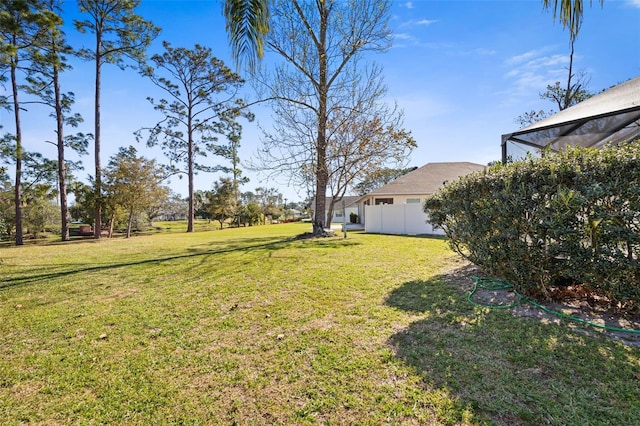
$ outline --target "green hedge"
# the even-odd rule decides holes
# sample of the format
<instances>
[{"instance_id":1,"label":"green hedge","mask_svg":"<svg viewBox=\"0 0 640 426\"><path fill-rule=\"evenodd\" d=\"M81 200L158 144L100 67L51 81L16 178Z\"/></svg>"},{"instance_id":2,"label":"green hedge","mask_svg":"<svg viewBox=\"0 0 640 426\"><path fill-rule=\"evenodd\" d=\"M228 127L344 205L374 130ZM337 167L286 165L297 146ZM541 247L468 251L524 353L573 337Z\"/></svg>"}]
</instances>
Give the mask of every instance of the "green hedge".
<instances>
[{"instance_id":1,"label":"green hedge","mask_svg":"<svg viewBox=\"0 0 640 426\"><path fill-rule=\"evenodd\" d=\"M640 306L640 153L640 143L636 142L619 147L611 147L600 150L572 148L540 158L531 158L504 166L499 165L448 184L426 202L424 208L432 223L444 229L449 238L452 248L482 268L486 273L508 280L520 291L532 297L546 296L550 288L570 284L586 284L599 295L607 298L614 306L627 310L637 310Z\"/></svg>"}]
</instances>

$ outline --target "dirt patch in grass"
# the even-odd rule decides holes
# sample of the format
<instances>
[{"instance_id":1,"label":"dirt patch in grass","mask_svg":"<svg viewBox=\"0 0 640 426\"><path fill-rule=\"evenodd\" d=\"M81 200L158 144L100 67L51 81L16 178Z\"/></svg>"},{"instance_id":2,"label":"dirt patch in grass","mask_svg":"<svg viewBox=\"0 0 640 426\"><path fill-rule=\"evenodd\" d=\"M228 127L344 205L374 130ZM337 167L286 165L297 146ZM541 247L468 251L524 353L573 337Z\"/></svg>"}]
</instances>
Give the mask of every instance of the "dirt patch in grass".
<instances>
[{"instance_id":1,"label":"dirt patch in grass","mask_svg":"<svg viewBox=\"0 0 640 426\"><path fill-rule=\"evenodd\" d=\"M579 291L575 289L566 289L563 294L564 302L552 301L548 302L542 301L537 302L547 310L542 309L529 302L520 303L521 297L512 290L488 290L478 287L471 299L474 303L494 308L504 307L517 316L530 318L546 323L563 324L576 332L591 335L598 333L629 346L640 347L640 316L630 317L622 315L605 308L602 304L594 304L583 291ZM485 277L481 269L474 264L468 264L451 271L444 277L447 283L469 294L474 290L474 277ZM634 330L639 332L624 332L616 329ZM558 315L546 311L558 312ZM577 319L573 320L566 317Z\"/></svg>"},{"instance_id":2,"label":"dirt patch in grass","mask_svg":"<svg viewBox=\"0 0 640 426\"><path fill-rule=\"evenodd\" d=\"M312 232L307 232L300 234L295 237L295 240L316 239L319 238L329 238L336 237L337 235L334 231L330 230L325 230L323 233L319 234L315 234Z\"/></svg>"}]
</instances>

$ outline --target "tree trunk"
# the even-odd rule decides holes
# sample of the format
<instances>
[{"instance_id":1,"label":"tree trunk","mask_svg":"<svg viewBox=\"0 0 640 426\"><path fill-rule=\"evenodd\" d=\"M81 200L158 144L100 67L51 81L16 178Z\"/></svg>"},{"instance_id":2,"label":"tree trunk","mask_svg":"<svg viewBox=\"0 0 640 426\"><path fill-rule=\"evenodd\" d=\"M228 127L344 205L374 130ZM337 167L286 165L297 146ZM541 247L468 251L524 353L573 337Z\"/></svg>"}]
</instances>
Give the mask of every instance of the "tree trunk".
<instances>
[{"instance_id":1,"label":"tree trunk","mask_svg":"<svg viewBox=\"0 0 640 426\"><path fill-rule=\"evenodd\" d=\"M14 196L15 212L15 226L16 230L15 245L24 245L23 236L22 203L22 189L21 185L22 163L23 152L21 131L20 112L20 107L18 99L18 88L16 72L18 61L17 55L11 59L11 78L15 124L15 135L16 149L15 153L16 157L15 170ZM14 45L17 43L14 36Z\"/></svg>"},{"instance_id":2,"label":"tree trunk","mask_svg":"<svg viewBox=\"0 0 640 426\"><path fill-rule=\"evenodd\" d=\"M326 227L325 217L327 177L326 169L322 171L318 170L316 178L316 193L315 212L313 226L313 234L317 236L323 235L325 232L325 225ZM318 158L318 167L324 159L324 155L322 155L322 160Z\"/></svg>"},{"instance_id":3,"label":"tree trunk","mask_svg":"<svg viewBox=\"0 0 640 426\"><path fill-rule=\"evenodd\" d=\"M126 238L130 238L133 218L134 213L133 210L130 210L127 225L126 234Z\"/></svg>"},{"instance_id":4,"label":"tree trunk","mask_svg":"<svg viewBox=\"0 0 640 426\"><path fill-rule=\"evenodd\" d=\"M325 234L325 213L326 191L328 176L326 161L326 151L327 145L326 136L328 87L327 72L328 66L327 62L326 45L326 37L328 21L328 13L327 4L321 5L320 28L320 33L317 47L318 51L319 65L318 99L319 99L318 122L316 145L317 158L316 159L316 184L315 211L313 225L313 235L318 236Z\"/></svg>"},{"instance_id":5,"label":"tree trunk","mask_svg":"<svg viewBox=\"0 0 640 426\"><path fill-rule=\"evenodd\" d=\"M572 71L574 52L574 41L572 38L571 45L571 50L569 66L568 70L568 74L567 85L564 100L564 105L560 109L561 111L568 108L570 104L573 94L572 86L571 82L572 80Z\"/></svg>"},{"instance_id":6,"label":"tree trunk","mask_svg":"<svg viewBox=\"0 0 640 426\"><path fill-rule=\"evenodd\" d=\"M194 218L195 214L194 209L194 158L193 135L191 109L189 109L188 116L188 160L187 158L188 166L188 191L189 195L188 218L187 232L194 232Z\"/></svg>"},{"instance_id":7,"label":"tree trunk","mask_svg":"<svg viewBox=\"0 0 640 426\"><path fill-rule=\"evenodd\" d=\"M55 98L55 108L57 127L57 143L58 165L58 177L61 219L61 237L62 241L70 241L68 222L67 218L68 214L66 179L66 168L64 150L63 120L64 120L62 108L58 66L54 64L53 71L53 78Z\"/></svg>"},{"instance_id":8,"label":"tree trunk","mask_svg":"<svg viewBox=\"0 0 640 426\"><path fill-rule=\"evenodd\" d=\"M326 210L327 212L326 223L330 225L333 217L336 200L335 197L332 197L330 203L329 201L329 206Z\"/></svg>"},{"instance_id":9,"label":"tree trunk","mask_svg":"<svg viewBox=\"0 0 640 426\"><path fill-rule=\"evenodd\" d=\"M113 233L115 218L115 213L113 213L110 217L109 223L108 238L112 238L113 237Z\"/></svg>"},{"instance_id":10,"label":"tree trunk","mask_svg":"<svg viewBox=\"0 0 640 426\"><path fill-rule=\"evenodd\" d=\"M94 194L95 196L94 233L94 239L101 239L102 223L101 219L102 209L102 187L101 172L100 149L101 140L100 135L101 128L100 123L101 118L100 115L101 66L101 39L102 35L99 29L96 35L96 43L95 82L95 89L94 128L94 138L95 182Z\"/></svg>"}]
</instances>

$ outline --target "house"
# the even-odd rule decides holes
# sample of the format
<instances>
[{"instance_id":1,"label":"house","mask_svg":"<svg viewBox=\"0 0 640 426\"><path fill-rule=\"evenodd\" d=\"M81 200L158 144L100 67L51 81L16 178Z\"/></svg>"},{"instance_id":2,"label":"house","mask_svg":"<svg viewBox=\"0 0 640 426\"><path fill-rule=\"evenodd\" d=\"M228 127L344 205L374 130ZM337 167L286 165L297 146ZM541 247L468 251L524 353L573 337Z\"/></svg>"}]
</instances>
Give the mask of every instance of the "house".
<instances>
[{"instance_id":1,"label":"house","mask_svg":"<svg viewBox=\"0 0 640 426\"><path fill-rule=\"evenodd\" d=\"M364 225L366 232L415 235L422 234L443 234L442 230L435 229L428 223L428 219L422 208L423 203L427 197L433 194L448 181L454 181L467 174L484 170L484 165L468 162L443 162L439 163L429 163L400 177L392 182L359 198L357 202L360 223Z\"/></svg>"},{"instance_id":2,"label":"house","mask_svg":"<svg viewBox=\"0 0 640 426\"><path fill-rule=\"evenodd\" d=\"M360 198L359 196L344 196L337 200L334 206L331 222L343 223L346 216L346 222L349 223L351 213L359 214L357 202ZM325 218L327 215L328 211L332 197L326 197L325 204ZM344 211L343 210L343 201L345 206Z\"/></svg>"}]
</instances>

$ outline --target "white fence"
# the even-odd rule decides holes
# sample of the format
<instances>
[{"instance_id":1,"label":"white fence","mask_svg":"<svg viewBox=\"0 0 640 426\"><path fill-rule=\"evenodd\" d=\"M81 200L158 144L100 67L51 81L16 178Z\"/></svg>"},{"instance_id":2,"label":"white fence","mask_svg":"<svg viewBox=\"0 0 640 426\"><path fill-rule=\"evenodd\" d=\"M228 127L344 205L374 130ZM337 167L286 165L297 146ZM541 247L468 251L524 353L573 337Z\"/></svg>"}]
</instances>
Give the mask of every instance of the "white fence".
<instances>
[{"instance_id":1,"label":"white fence","mask_svg":"<svg viewBox=\"0 0 640 426\"><path fill-rule=\"evenodd\" d=\"M422 209L422 203L416 203L414 204L378 205L370 206L365 206L365 231L373 233L413 235L425 234L436 235L445 235L441 229L435 229L431 224L427 222L428 217Z\"/></svg>"}]
</instances>

